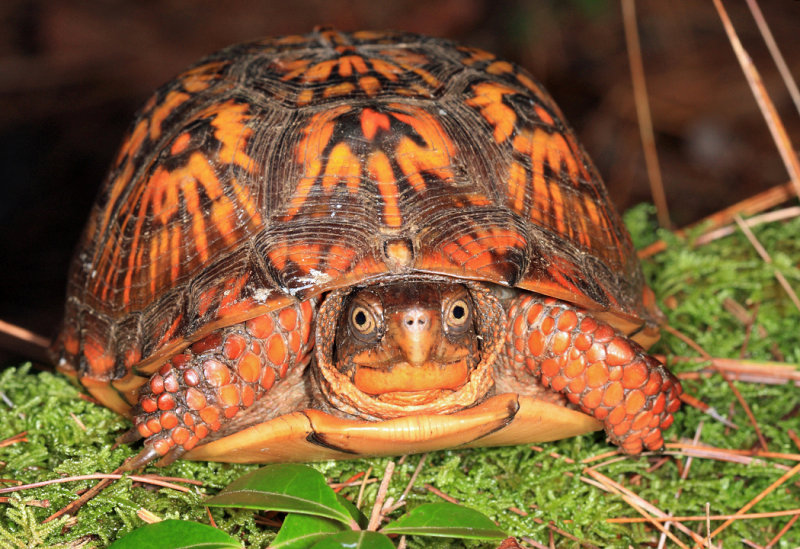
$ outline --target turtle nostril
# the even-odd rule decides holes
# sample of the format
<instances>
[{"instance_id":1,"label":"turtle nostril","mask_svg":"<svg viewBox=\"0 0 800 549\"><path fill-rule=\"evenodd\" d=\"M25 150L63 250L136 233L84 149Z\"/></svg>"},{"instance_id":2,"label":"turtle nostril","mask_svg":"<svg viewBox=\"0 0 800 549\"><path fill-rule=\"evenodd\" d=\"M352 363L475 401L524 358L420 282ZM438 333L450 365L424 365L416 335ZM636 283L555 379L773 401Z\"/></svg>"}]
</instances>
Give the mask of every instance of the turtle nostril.
<instances>
[{"instance_id":1,"label":"turtle nostril","mask_svg":"<svg viewBox=\"0 0 800 549\"><path fill-rule=\"evenodd\" d=\"M405 315L404 320L405 325L409 328L413 329L415 328L419 329L424 327L427 323L427 316L425 312L418 311L414 311Z\"/></svg>"}]
</instances>

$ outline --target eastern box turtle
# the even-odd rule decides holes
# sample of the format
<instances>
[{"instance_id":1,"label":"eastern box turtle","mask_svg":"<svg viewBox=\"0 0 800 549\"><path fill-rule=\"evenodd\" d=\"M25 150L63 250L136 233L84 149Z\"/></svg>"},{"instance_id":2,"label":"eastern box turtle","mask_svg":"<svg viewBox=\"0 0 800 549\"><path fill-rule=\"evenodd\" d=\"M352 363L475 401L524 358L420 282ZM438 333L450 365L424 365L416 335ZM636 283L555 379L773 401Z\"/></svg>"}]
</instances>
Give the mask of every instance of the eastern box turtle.
<instances>
[{"instance_id":1,"label":"eastern box turtle","mask_svg":"<svg viewBox=\"0 0 800 549\"><path fill-rule=\"evenodd\" d=\"M506 445L558 439L602 428L626 453L660 449L682 393L679 382L641 347L656 340L659 315L627 234L596 171L551 98L525 71L484 51L414 34L320 31L237 45L209 56L157 91L138 114L92 211L69 276L65 318L53 350L60 371L74 377L103 404L134 419L135 427L123 440L147 439L132 468L158 457L258 462L408 453L458 446Z\"/></svg>"}]
</instances>

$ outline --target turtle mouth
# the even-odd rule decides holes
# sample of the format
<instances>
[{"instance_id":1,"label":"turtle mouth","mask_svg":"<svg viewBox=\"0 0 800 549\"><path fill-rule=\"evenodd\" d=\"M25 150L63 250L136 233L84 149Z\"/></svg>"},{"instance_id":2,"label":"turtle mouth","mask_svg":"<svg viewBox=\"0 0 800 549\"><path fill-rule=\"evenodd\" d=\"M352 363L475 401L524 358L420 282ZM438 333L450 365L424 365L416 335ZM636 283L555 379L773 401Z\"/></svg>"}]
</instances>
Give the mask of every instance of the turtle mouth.
<instances>
[{"instance_id":1,"label":"turtle mouth","mask_svg":"<svg viewBox=\"0 0 800 549\"><path fill-rule=\"evenodd\" d=\"M465 384L468 380L472 369L467 359L463 359L446 364L442 364L432 361L428 361L421 365L414 365L404 362L395 365L390 369L374 368L362 365L357 366L352 377L353 384L362 392L372 395L384 395L388 393L406 393L410 394L443 390L456 390Z\"/></svg>"}]
</instances>

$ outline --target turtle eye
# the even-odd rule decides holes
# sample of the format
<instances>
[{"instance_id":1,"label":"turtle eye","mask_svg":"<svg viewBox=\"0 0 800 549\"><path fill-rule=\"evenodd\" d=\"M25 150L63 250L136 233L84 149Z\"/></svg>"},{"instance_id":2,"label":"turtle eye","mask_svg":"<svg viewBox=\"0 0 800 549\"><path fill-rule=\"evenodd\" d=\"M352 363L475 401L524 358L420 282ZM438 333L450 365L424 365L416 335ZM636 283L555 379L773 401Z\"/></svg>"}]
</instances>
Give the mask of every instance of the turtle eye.
<instances>
[{"instance_id":1,"label":"turtle eye","mask_svg":"<svg viewBox=\"0 0 800 549\"><path fill-rule=\"evenodd\" d=\"M370 308L356 302L350 309L349 318L349 324L351 328L351 332L358 338L364 341L371 341L376 339L378 335L378 328L379 320L376 316L376 313Z\"/></svg>"},{"instance_id":2,"label":"turtle eye","mask_svg":"<svg viewBox=\"0 0 800 549\"><path fill-rule=\"evenodd\" d=\"M445 313L445 324L448 330L452 333L463 333L470 327L471 311L470 303L464 298L459 298L451 301L447 306Z\"/></svg>"}]
</instances>

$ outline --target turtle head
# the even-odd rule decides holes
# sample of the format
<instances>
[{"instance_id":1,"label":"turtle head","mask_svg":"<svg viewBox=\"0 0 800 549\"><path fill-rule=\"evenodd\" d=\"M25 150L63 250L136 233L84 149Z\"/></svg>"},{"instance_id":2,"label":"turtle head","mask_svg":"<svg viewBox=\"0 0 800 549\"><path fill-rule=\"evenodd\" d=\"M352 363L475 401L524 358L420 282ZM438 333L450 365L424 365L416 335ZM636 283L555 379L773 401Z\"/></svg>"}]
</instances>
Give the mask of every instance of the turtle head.
<instances>
[{"instance_id":1,"label":"turtle head","mask_svg":"<svg viewBox=\"0 0 800 549\"><path fill-rule=\"evenodd\" d=\"M469 291L461 284L414 282L398 283L363 288L352 293L342 308L337 327L334 363L337 370L348 377L359 390L371 395L386 395L394 393L407 398L424 398L425 393L434 390L455 390L466 383L471 372L480 361L480 351L475 327L476 313Z\"/></svg>"},{"instance_id":2,"label":"turtle head","mask_svg":"<svg viewBox=\"0 0 800 549\"><path fill-rule=\"evenodd\" d=\"M347 414L368 419L382 419L427 413L449 413L472 406L487 396L494 383L493 364L503 343L505 315L502 305L482 283L436 280L431 276L384 281L350 290L342 289L330 293L320 306L315 323L315 375L324 398L334 407Z\"/></svg>"}]
</instances>

